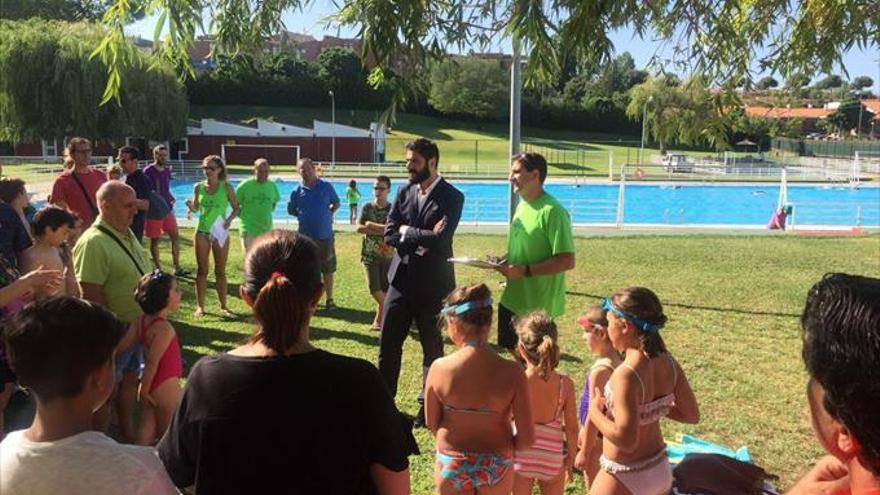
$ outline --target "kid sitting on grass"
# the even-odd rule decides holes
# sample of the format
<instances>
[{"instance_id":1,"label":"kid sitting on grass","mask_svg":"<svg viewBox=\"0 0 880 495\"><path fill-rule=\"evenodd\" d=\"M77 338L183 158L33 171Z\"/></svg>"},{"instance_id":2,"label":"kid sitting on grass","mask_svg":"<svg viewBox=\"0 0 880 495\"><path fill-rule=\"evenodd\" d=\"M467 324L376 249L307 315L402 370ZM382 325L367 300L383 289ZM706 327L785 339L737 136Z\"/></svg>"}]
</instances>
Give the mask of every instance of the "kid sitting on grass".
<instances>
[{"instance_id":1,"label":"kid sitting on grass","mask_svg":"<svg viewBox=\"0 0 880 495\"><path fill-rule=\"evenodd\" d=\"M36 415L29 429L11 432L0 445L0 493L7 495L86 494L99 495L148 494L162 495L178 493L153 449L117 443L102 433L92 429L92 414L108 400L114 388L113 353L124 332L124 325L103 307L72 297L50 297L31 304L3 323L9 361L21 384L29 390L36 402Z\"/></svg>"},{"instance_id":2,"label":"kid sitting on grass","mask_svg":"<svg viewBox=\"0 0 880 495\"><path fill-rule=\"evenodd\" d=\"M596 427L587 420L591 390L603 390L612 373L622 360L619 354L613 347L608 335L608 322L605 310L598 306L594 306L587 309L583 316L578 319L578 323L584 330L583 336L590 352L598 357L589 370L585 382L580 401L579 414L579 419L582 426L579 433L578 442L578 453L575 459L575 467L584 473L587 492L599 469L599 459L602 445Z\"/></svg>"},{"instance_id":3,"label":"kid sitting on grass","mask_svg":"<svg viewBox=\"0 0 880 495\"><path fill-rule=\"evenodd\" d=\"M664 416L683 423L696 424L699 420L699 407L684 372L666 348L660 333L667 320L658 297L649 288L631 287L619 291L604 300L602 306L607 312L609 337L615 350L624 354L624 360L615 370L604 387L604 393L595 388L591 392L588 418L603 436L603 454L600 458L600 470L592 484L590 493L596 495L609 495L627 493L638 495L656 495L669 493L672 487L672 474L659 422Z\"/></svg>"},{"instance_id":4,"label":"kid sitting on grass","mask_svg":"<svg viewBox=\"0 0 880 495\"><path fill-rule=\"evenodd\" d=\"M530 495L536 479L542 495L561 495L564 491L566 476L573 466L578 425L573 381L569 377L556 372L560 357L557 326L543 310L522 316L514 324L519 338L517 350L526 364L525 372L529 391L531 409L535 432L534 446L516 449L514 466L516 475L513 493L517 495Z\"/></svg>"},{"instance_id":5,"label":"kid sitting on grass","mask_svg":"<svg viewBox=\"0 0 880 495\"><path fill-rule=\"evenodd\" d=\"M168 427L181 390L179 381L183 372L180 345L175 330L167 319L168 315L177 309L180 303L180 294L177 281L173 276L157 269L141 278L135 292L135 297L144 314L131 325L137 327L137 334L145 355L145 366L141 382L139 397L142 409L140 425L136 442L141 445L153 445Z\"/></svg>"},{"instance_id":6,"label":"kid sitting on grass","mask_svg":"<svg viewBox=\"0 0 880 495\"><path fill-rule=\"evenodd\" d=\"M64 283L59 287L49 292L41 290L33 294L34 300L54 295L66 295L76 297L80 296L79 286L75 278L75 271L71 259L62 257L62 250L69 237L69 233L75 226L75 217L65 209L52 205L40 209L34 216L33 231L35 240L33 247L24 253L23 268L24 272L35 270L41 267L46 270L56 270L63 273Z\"/></svg>"},{"instance_id":7,"label":"kid sitting on grass","mask_svg":"<svg viewBox=\"0 0 880 495\"><path fill-rule=\"evenodd\" d=\"M491 293L484 283L456 289L447 298L441 315L446 317L450 340L460 349L450 355L436 360L429 369L425 385L425 409L426 425L436 437L435 481L440 494L510 494L514 480L512 466L514 449L533 445L534 435L525 375L519 364L501 358L487 343L492 323L492 304Z\"/></svg>"}]
</instances>

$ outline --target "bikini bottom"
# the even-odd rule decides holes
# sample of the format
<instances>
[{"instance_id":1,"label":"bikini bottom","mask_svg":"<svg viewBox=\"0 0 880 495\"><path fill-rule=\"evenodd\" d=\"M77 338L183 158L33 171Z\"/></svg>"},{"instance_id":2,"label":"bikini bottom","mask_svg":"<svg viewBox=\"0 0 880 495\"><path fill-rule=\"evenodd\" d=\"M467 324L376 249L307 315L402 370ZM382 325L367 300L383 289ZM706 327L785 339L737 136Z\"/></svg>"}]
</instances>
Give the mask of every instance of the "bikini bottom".
<instances>
[{"instance_id":1,"label":"bikini bottom","mask_svg":"<svg viewBox=\"0 0 880 495\"><path fill-rule=\"evenodd\" d=\"M602 455L600 459L600 467L614 477L628 489L633 495L665 495L671 491L673 482L672 470L665 448L656 454L646 459L626 464L619 463L611 460Z\"/></svg>"},{"instance_id":2,"label":"bikini bottom","mask_svg":"<svg viewBox=\"0 0 880 495\"><path fill-rule=\"evenodd\" d=\"M506 475L512 464L512 459L510 455L505 455L493 452L463 452L451 450L442 451L438 449L436 459L442 479L452 482L455 490L460 491L465 490L472 491L484 486L493 486L499 483Z\"/></svg>"}]
</instances>

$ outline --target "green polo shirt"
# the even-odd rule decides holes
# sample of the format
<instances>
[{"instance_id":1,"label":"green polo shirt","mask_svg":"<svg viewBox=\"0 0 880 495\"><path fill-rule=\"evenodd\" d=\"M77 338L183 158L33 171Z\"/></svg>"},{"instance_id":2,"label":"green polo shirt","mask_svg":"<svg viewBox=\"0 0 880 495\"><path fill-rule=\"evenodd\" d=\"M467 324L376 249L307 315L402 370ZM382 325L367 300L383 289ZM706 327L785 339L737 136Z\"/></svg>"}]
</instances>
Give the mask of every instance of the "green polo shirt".
<instances>
[{"instance_id":1,"label":"green polo shirt","mask_svg":"<svg viewBox=\"0 0 880 495\"><path fill-rule=\"evenodd\" d=\"M102 286L107 303L107 308L123 321L130 323L143 313L134 298L134 291L142 275L132 260L112 238L97 228L98 225L105 227L119 239L132 255L144 273L150 272L150 266L145 251L129 229L124 233L116 230L108 224L99 216L95 223L82 234L73 250L74 267L77 280L81 283L89 283Z\"/></svg>"},{"instance_id":2,"label":"green polo shirt","mask_svg":"<svg viewBox=\"0 0 880 495\"><path fill-rule=\"evenodd\" d=\"M514 265L533 265L544 261L555 255L575 252L570 218L568 213L555 198L546 192L531 202L520 201L510 225L507 256L508 262ZM552 317L558 317L564 313L565 305L565 273L558 273L550 275L539 275L508 280L501 298L500 303L517 315L536 310L543 309Z\"/></svg>"}]
</instances>

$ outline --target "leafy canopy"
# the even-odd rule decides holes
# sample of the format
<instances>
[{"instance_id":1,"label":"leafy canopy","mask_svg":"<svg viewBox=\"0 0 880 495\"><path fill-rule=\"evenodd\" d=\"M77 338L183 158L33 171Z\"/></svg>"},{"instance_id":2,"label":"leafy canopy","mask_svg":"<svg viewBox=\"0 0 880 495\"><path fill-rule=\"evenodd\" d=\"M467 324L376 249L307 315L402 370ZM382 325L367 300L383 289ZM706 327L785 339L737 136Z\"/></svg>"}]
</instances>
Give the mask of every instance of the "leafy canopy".
<instances>
[{"instance_id":1,"label":"leafy canopy","mask_svg":"<svg viewBox=\"0 0 880 495\"><path fill-rule=\"evenodd\" d=\"M552 84L566 61L574 60L577 65L596 66L608 61L614 50L609 34L618 29L629 28L642 37L651 32L674 44L672 61L657 61L659 67L672 65L700 76L704 81L732 87L756 66L779 73L785 80L795 73L831 72L848 49L855 46L865 48L880 46L880 2L860 0L816 0L793 2L789 0L626 0L608 1L586 0L495 0L480 2L453 0L352 0L334 3L340 7L328 22L332 25L353 27L362 41L363 55L371 54L381 67L393 67L400 77L423 71L430 59L441 57L449 48L486 47L508 38L528 56L525 72L526 85ZM132 61L118 54L124 42L123 27L139 9L147 15L158 13L156 39L165 32L160 54L175 64L183 74L191 72L187 51L205 17L212 19L207 29L216 37L218 52L235 52L260 46L263 40L282 29L281 15L285 10L307 8L315 0L113 0L103 20L108 29L99 52L110 72L106 97L117 95L121 68ZM370 79L378 83L389 79L376 72Z\"/></svg>"}]
</instances>

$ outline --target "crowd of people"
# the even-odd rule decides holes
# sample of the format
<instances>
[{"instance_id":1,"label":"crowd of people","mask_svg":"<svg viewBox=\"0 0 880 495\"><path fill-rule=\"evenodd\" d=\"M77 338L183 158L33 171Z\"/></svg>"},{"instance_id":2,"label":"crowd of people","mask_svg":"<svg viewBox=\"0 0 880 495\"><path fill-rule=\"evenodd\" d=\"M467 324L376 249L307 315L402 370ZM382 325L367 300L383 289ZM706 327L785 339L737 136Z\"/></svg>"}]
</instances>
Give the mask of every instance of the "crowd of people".
<instances>
[{"instance_id":1,"label":"crowd of people","mask_svg":"<svg viewBox=\"0 0 880 495\"><path fill-rule=\"evenodd\" d=\"M373 183L373 200L349 214L363 238L360 257L376 310L371 329L380 332L377 364L317 349L310 341L310 322L321 306L332 312L336 256L332 223L340 202L332 185L318 176L311 159L297 163L302 182L291 194L286 210L299 219L298 231L272 229L272 213L281 199L264 158L254 162L254 177L233 188L221 157L210 155L201 162L205 180L196 184L186 206L198 219L195 230L197 315L204 314L210 260L212 256L221 316L229 316L225 268L233 219L239 218L245 261L240 295L256 321L249 339L231 351L203 357L190 368L185 387L180 342L172 320L181 300L178 278L188 274L179 261L179 236L170 192L171 168L161 147L153 149L154 163L140 172L136 148L119 149L120 177L113 179L90 165L90 141L74 137L67 148L68 169L56 179L48 205L30 215L24 182L0 178L0 416L17 382L29 392L37 407L29 428L8 433L0 445L0 492L7 494L91 493L272 493L283 489L300 493L410 493L409 457L420 452L411 428L426 427L435 438L435 486L442 494L562 494L574 471L583 473L590 494L669 494L673 480L660 419L692 424L701 420L698 401L685 372L661 336L667 320L659 295L644 286L624 287L583 312L577 320L594 360L581 386L557 369L562 355L557 328L565 306L565 273L576 266L570 216L544 188L548 164L538 153L513 156L509 178L520 199L511 223L505 255L493 257L491 266L507 280L498 302L485 284L456 286L452 243L466 197L439 173L440 150L430 140L418 139L405 146L408 181L389 202L390 178L380 175ZM807 394L814 431L829 454L788 493L795 495L826 493L880 494L880 366L880 279L831 273L809 290L802 318L804 360L810 377ZM414 323L420 338L423 374L418 413L411 420L394 405L405 339ZM164 233L171 238L173 271L162 271L159 242ZM361 198L354 183L345 195L350 206ZM456 350L444 357L442 327ZM142 245L142 235L149 237L152 261ZM496 318L497 348L489 343Z\"/></svg>"}]
</instances>

